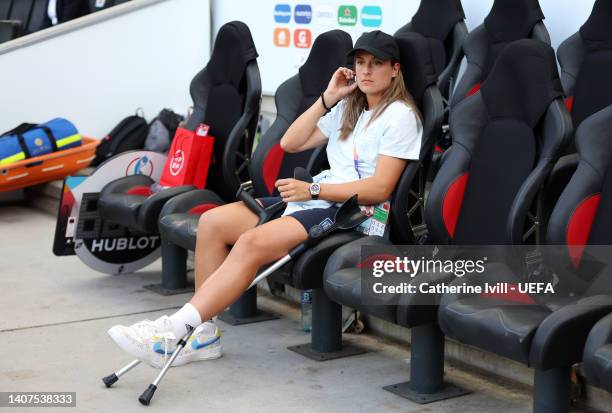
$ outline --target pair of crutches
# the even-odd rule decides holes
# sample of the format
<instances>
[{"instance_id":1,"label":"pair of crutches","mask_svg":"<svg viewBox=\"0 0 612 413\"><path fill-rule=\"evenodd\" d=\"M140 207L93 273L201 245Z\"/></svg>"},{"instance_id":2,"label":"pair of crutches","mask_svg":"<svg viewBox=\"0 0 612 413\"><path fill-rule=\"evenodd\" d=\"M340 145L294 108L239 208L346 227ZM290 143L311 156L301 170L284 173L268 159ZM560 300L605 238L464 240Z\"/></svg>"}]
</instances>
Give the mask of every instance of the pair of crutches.
<instances>
[{"instance_id":1,"label":"pair of crutches","mask_svg":"<svg viewBox=\"0 0 612 413\"><path fill-rule=\"evenodd\" d=\"M357 201L357 195L355 195L342 204L336 212L334 218L333 223L325 227L318 225L311 228L306 241L294 248L285 256L258 274L248 288L251 288L290 261L298 256L308 248L314 245L324 238L337 230L350 230L364 222L368 217L361 210ZM168 370L187 343L194 330L193 326L179 341L176 348L155 379L139 397L139 402L144 405L149 405L152 398L159 384L166 374ZM248 207L260 217L258 225L271 219L284 205L282 201L265 208L260 205L246 190L250 183L241 185L238 196ZM122 376L141 363L141 360L135 360L124 367L102 379L106 387L111 387ZM308 182L312 182L312 177L302 168L295 168L294 178Z\"/></svg>"}]
</instances>

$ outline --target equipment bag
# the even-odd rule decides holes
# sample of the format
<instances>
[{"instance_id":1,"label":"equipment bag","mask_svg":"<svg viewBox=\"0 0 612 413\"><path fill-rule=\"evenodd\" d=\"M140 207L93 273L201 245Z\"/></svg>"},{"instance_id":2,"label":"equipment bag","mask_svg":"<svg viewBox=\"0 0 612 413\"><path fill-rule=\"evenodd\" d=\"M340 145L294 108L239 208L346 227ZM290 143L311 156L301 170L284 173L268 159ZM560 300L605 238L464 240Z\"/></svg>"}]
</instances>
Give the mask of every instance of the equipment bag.
<instances>
[{"instance_id":1,"label":"equipment bag","mask_svg":"<svg viewBox=\"0 0 612 413\"><path fill-rule=\"evenodd\" d=\"M47 154L55 151L67 149L78 146L82 144L81 136L75 126L68 120L61 118L57 118L39 125L27 123L22 124L10 131L4 133L0 138L0 164L7 164Z\"/></svg>"},{"instance_id":2,"label":"equipment bag","mask_svg":"<svg viewBox=\"0 0 612 413\"><path fill-rule=\"evenodd\" d=\"M149 130L144 145L144 149L162 153L167 152L171 144L172 137L174 136L179 125L183 118L181 115L175 113L169 109L163 109L158 115L150 124Z\"/></svg>"},{"instance_id":3,"label":"equipment bag","mask_svg":"<svg viewBox=\"0 0 612 413\"><path fill-rule=\"evenodd\" d=\"M132 115L125 118L105 137L101 141L96 150L96 155L91 165L96 166L115 155L126 151L143 149L144 144L148 131L149 127L145 119L138 115Z\"/></svg>"}]
</instances>

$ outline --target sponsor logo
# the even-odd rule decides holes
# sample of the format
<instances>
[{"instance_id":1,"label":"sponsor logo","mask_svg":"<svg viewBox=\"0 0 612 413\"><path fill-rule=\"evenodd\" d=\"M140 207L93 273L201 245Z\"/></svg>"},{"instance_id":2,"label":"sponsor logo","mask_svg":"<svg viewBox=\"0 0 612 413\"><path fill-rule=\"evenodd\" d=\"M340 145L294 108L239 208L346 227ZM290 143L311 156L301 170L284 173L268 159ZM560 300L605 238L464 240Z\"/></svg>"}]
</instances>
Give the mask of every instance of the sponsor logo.
<instances>
[{"instance_id":1,"label":"sponsor logo","mask_svg":"<svg viewBox=\"0 0 612 413\"><path fill-rule=\"evenodd\" d=\"M296 29L294 33L294 46L297 48L310 48L311 44L312 35L310 30L306 29Z\"/></svg>"},{"instance_id":2,"label":"sponsor logo","mask_svg":"<svg viewBox=\"0 0 612 413\"><path fill-rule=\"evenodd\" d=\"M312 19L312 7L309 5L299 4L295 6L294 13L294 19L296 23L301 24L307 24L311 23Z\"/></svg>"},{"instance_id":3,"label":"sponsor logo","mask_svg":"<svg viewBox=\"0 0 612 413\"><path fill-rule=\"evenodd\" d=\"M146 156L142 157L137 157L130 161L126 169L125 174L126 176L131 175L141 175L152 176L154 167L152 161Z\"/></svg>"},{"instance_id":4,"label":"sponsor logo","mask_svg":"<svg viewBox=\"0 0 612 413\"><path fill-rule=\"evenodd\" d=\"M181 149L177 149L174 153L171 160L170 161L170 171L173 176L174 176L178 175L181 171L185 163L185 157L184 153Z\"/></svg>"},{"instance_id":5,"label":"sponsor logo","mask_svg":"<svg viewBox=\"0 0 612 413\"><path fill-rule=\"evenodd\" d=\"M291 19L291 6L288 4L276 4L274 8L274 18L275 22L280 23L289 23Z\"/></svg>"},{"instance_id":6,"label":"sponsor logo","mask_svg":"<svg viewBox=\"0 0 612 413\"><path fill-rule=\"evenodd\" d=\"M315 14L314 18L315 18L317 24L321 26L332 26L334 23L335 14L334 16L334 10L331 6L325 5L320 5L315 8Z\"/></svg>"},{"instance_id":7,"label":"sponsor logo","mask_svg":"<svg viewBox=\"0 0 612 413\"><path fill-rule=\"evenodd\" d=\"M36 146L42 146L43 144L43 142L41 138L36 138L34 142Z\"/></svg>"},{"instance_id":8,"label":"sponsor logo","mask_svg":"<svg viewBox=\"0 0 612 413\"><path fill-rule=\"evenodd\" d=\"M92 253L106 251L104 252L117 251L144 250L153 249L159 246L159 236L155 235L156 236L149 236L122 238L114 238L96 239L92 240L91 251Z\"/></svg>"},{"instance_id":9,"label":"sponsor logo","mask_svg":"<svg viewBox=\"0 0 612 413\"><path fill-rule=\"evenodd\" d=\"M361 11L361 21L363 26L368 27L380 27L382 23L382 10L380 6L364 6Z\"/></svg>"},{"instance_id":10,"label":"sponsor logo","mask_svg":"<svg viewBox=\"0 0 612 413\"><path fill-rule=\"evenodd\" d=\"M319 224L322 229L325 230L330 227L333 223L332 219L328 217Z\"/></svg>"},{"instance_id":11,"label":"sponsor logo","mask_svg":"<svg viewBox=\"0 0 612 413\"><path fill-rule=\"evenodd\" d=\"M357 7L350 5L341 5L338 9L337 19L339 24L345 26L352 26L356 25L357 21Z\"/></svg>"},{"instance_id":12,"label":"sponsor logo","mask_svg":"<svg viewBox=\"0 0 612 413\"><path fill-rule=\"evenodd\" d=\"M274 45L278 47L289 47L291 39L291 35L289 29L283 28L276 28L274 31Z\"/></svg>"}]
</instances>

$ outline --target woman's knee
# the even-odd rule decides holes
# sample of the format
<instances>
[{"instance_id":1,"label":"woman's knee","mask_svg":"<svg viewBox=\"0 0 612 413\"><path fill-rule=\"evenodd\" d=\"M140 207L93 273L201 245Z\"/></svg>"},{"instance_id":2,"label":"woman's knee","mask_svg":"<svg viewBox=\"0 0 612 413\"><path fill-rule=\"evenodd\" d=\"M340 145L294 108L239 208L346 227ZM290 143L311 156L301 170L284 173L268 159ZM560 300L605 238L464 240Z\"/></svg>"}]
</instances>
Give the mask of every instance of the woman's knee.
<instances>
[{"instance_id":1,"label":"woman's knee","mask_svg":"<svg viewBox=\"0 0 612 413\"><path fill-rule=\"evenodd\" d=\"M222 233L225 220L223 212L219 208L215 208L205 212L199 217L198 224L197 234L198 238L203 237L209 238L213 237L218 236Z\"/></svg>"},{"instance_id":2,"label":"woman's knee","mask_svg":"<svg viewBox=\"0 0 612 413\"><path fill-rule=\"evenodd\" d=\"M240 235L232 250L238 253L241 259L258 261L258 259L262 259L266 252L266 243L261 240L260 234L254 230L249 230Z\"/></svg>"}]
</instances>

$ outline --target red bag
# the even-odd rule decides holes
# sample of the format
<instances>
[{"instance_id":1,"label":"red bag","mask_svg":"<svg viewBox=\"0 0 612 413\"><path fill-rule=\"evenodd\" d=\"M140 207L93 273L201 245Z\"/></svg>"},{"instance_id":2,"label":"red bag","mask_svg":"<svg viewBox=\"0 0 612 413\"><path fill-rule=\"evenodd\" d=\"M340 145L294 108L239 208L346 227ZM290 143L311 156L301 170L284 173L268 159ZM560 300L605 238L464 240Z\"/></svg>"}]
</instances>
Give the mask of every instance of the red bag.
<instances>
[{"instance_id":1,"label":"red bag","mask_svg":"<svg viewBox=\"0 0 612 413\"><path fill-rule=\"evenodd\" d=\"M210 136L199 136L198 134L198 139L201 140L200 154L199 156L194 178L193 183L197 188L202 189L206 186L206 184L209 168L212 163L214 163L213 154L214 137Z\"/></svg>"},{"instance_id":2,"label":"red bag","mask_svg":"<svg viewBox=\"0 0 612 413\"><path fill-rule=\"evenodd\" d=\"M182 128L178 128L174 137L160 180L160 185L165 186L196 185L199 189L203 188L205 183L211 156L214 137L206 136L209 128L207 125L201 124L195 132ZM205 169L203 175L201 167ZM197 183L195 183L197 177Z\"/></svg>"}]
</instances>

